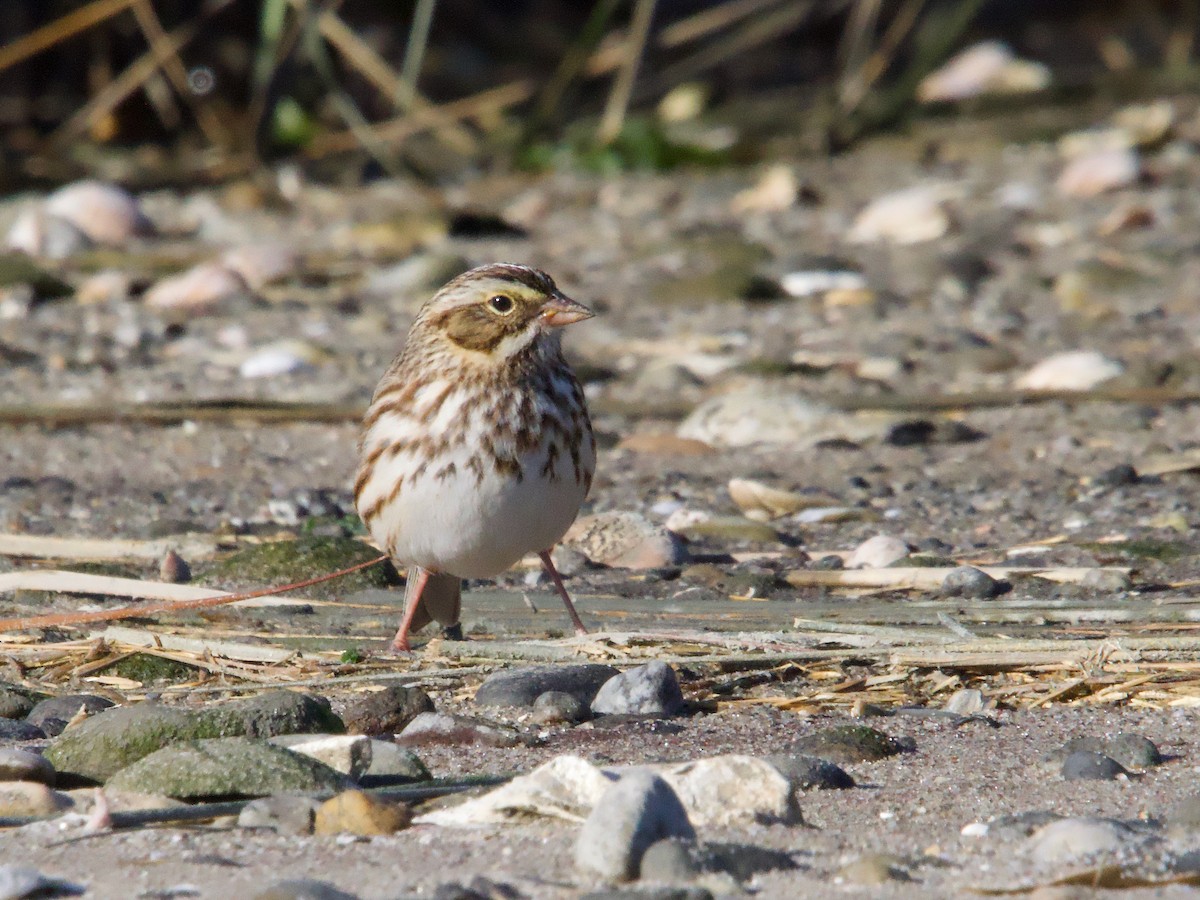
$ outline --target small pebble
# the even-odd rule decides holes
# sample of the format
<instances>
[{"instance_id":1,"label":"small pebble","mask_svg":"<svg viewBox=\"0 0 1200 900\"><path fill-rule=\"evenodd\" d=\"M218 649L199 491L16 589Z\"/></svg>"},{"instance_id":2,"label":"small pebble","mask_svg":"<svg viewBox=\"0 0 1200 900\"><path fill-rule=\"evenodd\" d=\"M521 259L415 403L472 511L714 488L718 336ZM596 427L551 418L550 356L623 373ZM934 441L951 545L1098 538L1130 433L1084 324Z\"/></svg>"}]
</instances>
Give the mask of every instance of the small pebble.
<instances>
[{"instance_id":1,"label":"small pebble","mask_svg":"<svg viewBox=\"0 0 1200 900\"><path fill-rule=\"evenodd\" d=\"M417 715L396 737L396 742L403 746L476 744L495 747L514 747L523 744L522 736L515 730L507 727L485 722L468 717L435 712L424 712Z\"/></svg>"},{"instance_id":2,"label":"small pebble","mask_svg":"<svg viewBox=\"0 0 1200 900\"><path fill-rule=\"evenodd\" d=\"M865 243L884 241L900 245L916 244L936 239L946 234L950 226L950 218L943 205L947 197L947 190L941 185L917 185L875 198L857 216L846 237L852 243Z\"/></svg>"},{"instance_id":3,"label":"small pebble","mask_svg":"<svg viewBox=\"0 0 1200 900\"><path fill-rule=\"evenodd\" d=\"M1004 583L994 578L982 570L972 566L959 566L950 570L943 580L940 590L941 596L971 599L991 599L1004 592Z\"/></svg>"},{"instance_id":4,"label":"small pebble","mask_svg":"<svg viewBox=\"0 0 1200 900\"><path fill-rule=\"evenodd\" d=\"M53 765L40 754L17 748L0 748L0 782L23 781L39 782L48 785L54 785L56 772Z\"/></svg>"},{"instance_id":5,"label":"small pebble","mask_svg":"<svg viewBox=\"0 0 1200 900\"><path fill-rule=\"evenodd\" d=\"M564 544L581 553L593 563L620 568L635 569L652 569L678 565L686 560L687 554L682 542L677 536L662 526L651 522L639 514L631 512L612 511L582 517L576 520L563 540Z\"/></svg>"},{"instance_id":6,"label":"small pebble","mask_svg":"<svg viewBox=\"0 0 1200 900\"><path fill-rule=\"evenodd\" d=\"M1128 773L1126 769L1114 760L1104 754L1083 750L1071 753L1064 759L1061 769L1061 776L1067 780L1113 780Z\"/></svg>"},{"instance_id":7,"label":"small pebble","mask_svg":"<svg viewBox=\"0 0 1200 900\"><path fill-rule=\"evenodd\" d=\"M313 833L315 813L321 803L311 798L295 795L275 795L251 800L240 812L237 819L237 826L244 828L267 828L281 834L294 835L307 835Z\"/></svg>"},{"instance_id":8,"label":"small pebble","mask_svg":"<svg viewBox=\"0 0 1200 900\"><path fill-rule=\"evenodd\" d=\"M190 565L173 549L168 551L160 565L160 578L164 581L171 583L186 583L190 581L192 576Z\"/></svg>"},{"instance_id":9,"label":"small pebble","mask_svg":"<svg viewBox=\"0 0 1200 900\"><path fill-rule=\"evenodd\" d=\"M121 246L133 238L153 234L153 226L143 212L137 199L120 187L102 182L86 180L67 185L50 194L43 207L47 213L66 220L79 229L94 243L109 246Z\"/></svg>"},{"instance_id":10,"label":"small pebble","mask_svg":"<svg viewBox=\"0 0 1200 900\"><path fill-rule=\"evenodd\" d=\"M188 316L203 315L214 312L226 301L249 295L249 287L239 274L220 263L202 263L180 274L162 279L148 290L143 297L144 306L158 311L180 313Z\"/></svg>"},{"instance_id":11,"label":"small pebble","mask_svg":"<svg viewBox=\"0 0 1200 900\"><path fill-rule=\"evenodd\" d=\"M52 790L45 783L30 781L9 781L0 783L0 817L51 816L70 808L74 805L71 798L65 794Z\"/></svg>"},{"instance_id":12,"label":"small pebble","mask_svg":"<svg viewBox=\"0 0 1200 900\"><path fill-rule=\"evenodd\" d=\"M603 684L620 673L611 665L589 664L546 666L526 666L500 670L487 677L477 691L474 700L476 704L484 706L530 707L545 692L566 692L588 707Z\"/></svg>"},{"instance_id":13,"label":"small pebble","mask_svg":"<svg viewBox=\"0 0 1200 900\"><path fill-rule=\"evenodd\" d=\"M586 720L589 716L589 708L572 694L560 691L548 691L538 696L532 707L532 720L540 724L575 724Z\"/></svg>"},{"instance_id":14,"label":"small pebble","mask_svg":"<svg viewBox=\"0 0 1200 900\"><path fill-rule=\"evenodd\" d=\"M612 678L601 687L591 705L591 711L597 715L630 714L668 717L682 713L686 707L676 674L672 668L665 663L656 661L646 665L631 669Z\"/></svg>"},{"instance_id":15,"label":"small pebble","mask_svg":"<svg viewBox=\"0 0 1200 900\"><path fill-rule=\"evenodd\" d=\"M846 568L885 568L909 556L910 550L905 542L892 536L880 534L869 538L857 547L846 561Z\"/></svg>"},{"instance_id":16,"label":"small pebble","mask_svg":"<svg viewBox=\"0 0 1200 900\"><path fill-rule=\"evenodd\" d=\"M860 856L843 866L838 873L841 878L853 884L864 885L880 885L895 881L908 881L910 876L899 866L900 860L890 854L868 853Z\"/></svg>"},{"instance_id":17,"label":"small pebble","mask_svg":"<svg viewBox=\"0 0 1200 900\"><path fill-rule=\"evenodd\" d=\"M962 688L955 692L946 703L945 710L959 715L968 716L980 714L988 707L981 690Z\"/></svg>"},{"instance_id":18,"label":"small pebble","mask_svg":"<svg viewBox=\"0 0 1200 900\"><path fill-rule=\"evenodd\" d=\"M1056 183L1057 190L1066 197L1088 198L1109 191L1129 186L1137 180L1141 171L1141 164L1136 150L1130 147L1101 148L1081 155L1067 162Z\"/></svg>"},{"instance_id":19,"label":"small pebble","mask_svg":"<svg viewBox=\"0 0 1200 900\"><path fill-rule=\"evenodd\" d=\"M1058 819L1042 827L1031 835L1030 842L1034 859L1043 863L1063 862L1081 857L1118 851L1130 837L1130 831L1126 826L1110 820L1097 818L1079 817Z\"/></svg>"},{"instance_id":20,"label":"small pebble","mask_svg":"<svg viewBox=\"0 0 1200 900\"><path fill-rule=\"evenodd\" d=\"M781 753L763 757L773 766L796 788L807 790L823 790L848 789L856 786L854 779L838 765L825 759L814 756L796 753Z\"/></svg>"},{"instance_id":21,"label":"small pebble","mask_svg":"<svg viewBox=\"0 0 1200 900\"><path fill-rule=\"evenodd\" d=\"M365 836L390 834L408 827L412 818L410 810L405 804L386 800L359 790L349 790L341 793L322 803L315 813L313 826L315 834L340 834L345 833Z\"/></svg>"},{"instance_id":22,"label":"small pebble","mask_svg":"<svg viewBox=\"0 0 1200 900\"><path fill-rule=\"evenodd\" d=\"M627 881L637 877L644 852L656 842L668 838L695 840L695 832L679 797L663 779L649 772L634 770L624 775L600 797L578 833L575 845L575 865L584 876L612 882Z\"/></svg>"},{"instance_id":23,"label":"small pebble","mask_svg":"<svg viewBox=\"0 0 1200 900\"><path fill-rule=\"evenodd\" d=\"M893 737L883 732L865 725L842 725L824 729L796 740L787 752L814 756L843 765L880 760L900 753L909 751L915 747L911 739Z\"/></svg>"},{"instance_id":24,"label":"small pebble","mask_svg":"<svg viewBox=\"0 0 1200 900\"><path fill-rule=\"evenodd\" d=\"M1016 387L1032 391L1087 391L1122 374L1125 369L1124 365L1097 352L1084 350L1060 353L1044 359L1016 380Z\"/></svg>"}]
</instances>

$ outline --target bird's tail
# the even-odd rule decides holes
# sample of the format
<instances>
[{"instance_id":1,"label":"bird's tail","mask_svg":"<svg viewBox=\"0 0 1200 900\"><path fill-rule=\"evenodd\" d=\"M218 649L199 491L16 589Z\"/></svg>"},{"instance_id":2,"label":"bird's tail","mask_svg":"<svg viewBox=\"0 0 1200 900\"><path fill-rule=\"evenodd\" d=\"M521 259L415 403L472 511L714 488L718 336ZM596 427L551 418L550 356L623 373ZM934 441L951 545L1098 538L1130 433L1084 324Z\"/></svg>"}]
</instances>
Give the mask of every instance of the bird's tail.
<instances>
[{"instance_id":1,"label":"bird's tail","mask_svg":"<svg viewBox=\"0 0 1200 900\"><path fill-rule=\"evenodd\" d=\"M461 609L461 579L453 575L430 573L410 629L415 632L436 620L442 627L450 627L459 624ZM406 580L405 609L411 599L411 593L415 588L417 581L414 569L410 568Z\"/></svg>"}]
</instances>

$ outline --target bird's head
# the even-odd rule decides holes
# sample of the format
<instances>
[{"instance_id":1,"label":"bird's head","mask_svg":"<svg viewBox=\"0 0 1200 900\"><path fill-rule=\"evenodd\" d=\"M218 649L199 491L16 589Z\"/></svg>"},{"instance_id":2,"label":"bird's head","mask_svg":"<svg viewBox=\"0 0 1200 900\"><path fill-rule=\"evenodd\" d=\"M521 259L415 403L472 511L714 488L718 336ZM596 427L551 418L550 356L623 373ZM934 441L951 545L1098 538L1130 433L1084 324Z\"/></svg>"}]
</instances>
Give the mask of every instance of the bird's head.
<instances>
[{"instance_id":1,"label":"bird's head","mask_svg":"<svg viewBox=\"0 0 1200 900\"><path fill-rule=\"evenodd\" d=\"M507 360L537 343L557 346L561 327L592 317L594 312L561 293L551 278L542 271L521 265L496 263L469 270L448 283L422 308L414 325L414 333L420 330L448 343L449 348L468 355L480 354L497 362Z\"/></svg>"}]
</instances>

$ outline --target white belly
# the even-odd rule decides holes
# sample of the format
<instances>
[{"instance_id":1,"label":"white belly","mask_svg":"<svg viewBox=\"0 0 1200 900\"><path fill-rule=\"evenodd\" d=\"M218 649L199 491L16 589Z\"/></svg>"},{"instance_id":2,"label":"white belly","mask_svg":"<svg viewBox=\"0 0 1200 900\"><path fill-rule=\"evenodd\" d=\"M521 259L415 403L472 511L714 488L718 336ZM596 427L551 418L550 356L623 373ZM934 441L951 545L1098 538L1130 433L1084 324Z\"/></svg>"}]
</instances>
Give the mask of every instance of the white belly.
<instances>
[{"instance_id":1,"label":"white belly","mask_svg":"<svg viewBox=\"0 0 1200 900\"><path fill-rule=\"evenodd\" d=\"M468 578L492 577L509 568L527 553L545 551L557 543L573 522L586 495L586 485L579 480L570 453L560 452L550 473L544 472L548 454L546 435L538 447L519 457L522 478L485 463L481 477L477 440L467 440L442 453L422 469L424 458L416 448L383 454L377 462L372 482L381 486L392 485L402 478L400 490L367 523L373 537L397 562ZM594 451L589 439L582 449L581 466L589 474L594 466ZM382 495L382 487L360 498L360 513ZM380 423L380 432L397 429L401 422L396 418ZM426 423L423 431L437 433L442 422ZM459 405L458 414L473 419L472 411ZM478 420L469 422L468 431L482 426ZM457 417L446 416L446 427Z\"/></svg>"}]
</instances>

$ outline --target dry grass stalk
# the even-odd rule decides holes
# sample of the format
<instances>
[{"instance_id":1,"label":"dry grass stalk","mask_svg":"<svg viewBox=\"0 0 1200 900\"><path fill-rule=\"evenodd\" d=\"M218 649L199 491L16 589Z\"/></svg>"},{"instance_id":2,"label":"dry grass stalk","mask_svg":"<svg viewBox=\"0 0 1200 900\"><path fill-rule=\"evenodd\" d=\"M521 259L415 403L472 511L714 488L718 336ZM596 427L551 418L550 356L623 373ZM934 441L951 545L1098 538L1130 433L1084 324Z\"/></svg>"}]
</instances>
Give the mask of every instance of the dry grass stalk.
<instances>
[{"instance_id":1,"label":"dry grass stalk","mask_svg":"<svg viewBox=\"0 0 1200 900\"><path fill-rule=\"evenodd\" d=\"M118 14L139 0L94 0L81 8L73 11L0 48L0 72L62 42Z\"/></svg>"},{"instance_id":2,"label":"dry grass stalk","mask_svg":"<svg viewBox=\"0 0 1200 900\"><path fill-rule=\"evenodd\" d=\"M101 561L136 560L158 562L172 549L188 560L206 559L215 555L221 543L216 537L202 534L183 534L168 538L148 540L83 538L0 533L0 556L37 559L51 559Z\"/></svg>"}]
</instances>

